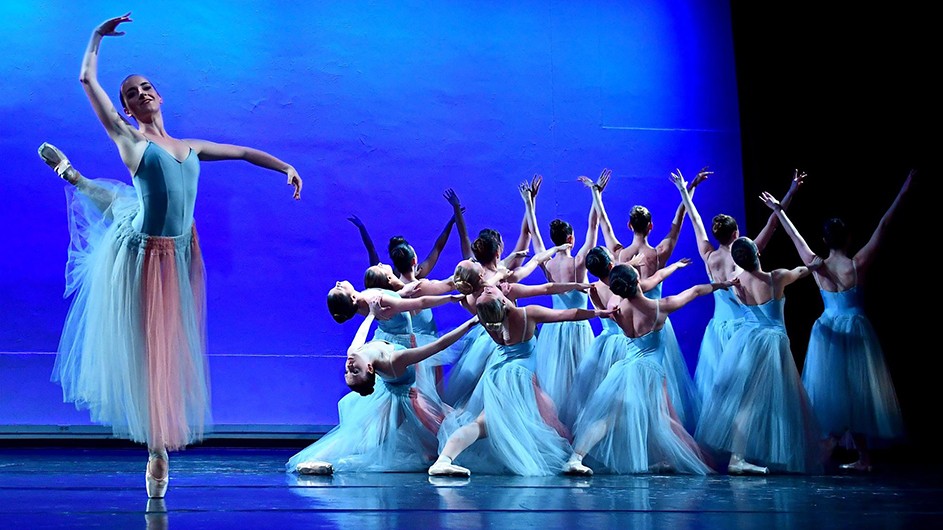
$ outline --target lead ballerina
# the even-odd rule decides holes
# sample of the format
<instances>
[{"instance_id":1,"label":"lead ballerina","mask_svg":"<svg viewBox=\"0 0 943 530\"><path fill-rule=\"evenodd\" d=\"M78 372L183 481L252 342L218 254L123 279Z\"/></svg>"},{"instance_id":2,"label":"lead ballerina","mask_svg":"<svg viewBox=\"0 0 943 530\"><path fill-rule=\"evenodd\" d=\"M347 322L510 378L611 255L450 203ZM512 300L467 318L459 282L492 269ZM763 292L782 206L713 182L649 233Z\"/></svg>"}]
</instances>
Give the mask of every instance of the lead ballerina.
<instances>
[{"instance_id":1,"label":"lead ballerina","mask_svg":"<svg viewBox=\"0 0 943 530\"><path fill-rule=\"evenodd\" d=\"M133 186L117 181L83 178L59 149L45 142L39 149L40 156L68 183L71 235L65 296L74 295L62 333L52 378L61 384L65 401L89 410L93 422L110 425L116 435L147 445L146 491L150 498L163 498L169 482L168 453L200 440L211 423L208 367L206 359L204 267L194 221L200 161L241 160L285 174L299 200L303 182L293 166L259 149L195 139L178 139L167 133L161 109L164 100L147 77L135 74L125 78L120 85L121 111L116 109L97 79L98 59L102 38L125 35L118 27L131 22L130 13L104 21L93 31L83 58L80 80L94 110L131 174Z\"/></svg>"}]
</instances>

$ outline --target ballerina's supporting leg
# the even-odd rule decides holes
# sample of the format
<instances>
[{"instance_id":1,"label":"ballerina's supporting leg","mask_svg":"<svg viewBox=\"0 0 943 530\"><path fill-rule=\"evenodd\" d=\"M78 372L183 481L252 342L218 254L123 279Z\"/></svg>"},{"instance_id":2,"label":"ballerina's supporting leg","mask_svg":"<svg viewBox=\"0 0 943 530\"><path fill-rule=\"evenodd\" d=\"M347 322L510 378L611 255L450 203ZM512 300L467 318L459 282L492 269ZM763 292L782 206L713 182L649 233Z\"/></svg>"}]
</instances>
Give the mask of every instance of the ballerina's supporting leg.
<instances>
[{"instance_id":1,"label":"ballerina's supporting leg","mask_svg":"<svg viewBox=\"0 0 943 530\"><path fill-rule=\"evenodd\" d=\"M450 436L437 460L428 470L428 474L432 476L453 476L466 477L470 476L470 470L452 463L454 459L474 442L487 436L487 431L483 412L475 421L458 429Z\"/></svg>"}]
</instances>

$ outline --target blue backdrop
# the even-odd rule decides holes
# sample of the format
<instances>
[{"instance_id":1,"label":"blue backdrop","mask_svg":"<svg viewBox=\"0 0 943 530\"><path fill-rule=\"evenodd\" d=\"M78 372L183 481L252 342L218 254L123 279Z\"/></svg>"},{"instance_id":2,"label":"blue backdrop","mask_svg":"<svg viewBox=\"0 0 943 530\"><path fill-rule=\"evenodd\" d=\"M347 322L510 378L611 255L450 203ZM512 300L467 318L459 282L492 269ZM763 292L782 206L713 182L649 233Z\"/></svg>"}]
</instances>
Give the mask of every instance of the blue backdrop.
<instances>
[{"instance_id":1,"label":"blue backdrop","mask_svg":"<svg viewBox=\"0 0 943 530\"><path fill-rule=\"evenodd\" d=\"M4 204L0 211L0 432L83 432L88 415L62 402L60 389L48 380L68 303L62 296L68 235L63 184L35 153L44 140L59 146L85 175L131 181L116 149L94 115L77 78L90 32L104 19L133 11L125 36L104 39L98 78L114 98L123 77L136 72L151 78L164 100L165 125L172 136L246 145L265 150L294 165L305 181L301 202L294 202L281 174L237 162L203 163L196 216L207 268L209 351L217 432L315 432L336 422L336 402L344 392L342 358L359 320L337 325L326 312L326 292L340 278L361 286L367 255L349 215L362 218L383 257L389 236L404 234L423 258L452 212L442 193L449 186L459 193L471 234L486 226L501 230L510 248L516 239L523 210L516 184L538 172L545 177L536 214L549 243L549 222L558 216L572 223L581 246L592 197L575 179L611 167L614 178L604 197L620 240L630 242L626 213L635 203L648 206L654 215L653 245L666 234L679 200L668 173L678 167L690 178L705 164L717 173L695 195L703 218L729 212L745 225L736 84L729 4L708 0L452 2L355 1L286 3L230 2L4 2L0 7L0 30L6 37L0 61L0 158ZM706 296L672 317L692 373L701 336L713 306ZM687 221L674 257L691 257L695 263L665 282L666 295L707 280ZM461 256L454 232L431 277L447 277ZM435 311L441 329L452 328L468 316L456 305ZM528 283L544 282L539 270Z\"/></svg>"}]
</instances>

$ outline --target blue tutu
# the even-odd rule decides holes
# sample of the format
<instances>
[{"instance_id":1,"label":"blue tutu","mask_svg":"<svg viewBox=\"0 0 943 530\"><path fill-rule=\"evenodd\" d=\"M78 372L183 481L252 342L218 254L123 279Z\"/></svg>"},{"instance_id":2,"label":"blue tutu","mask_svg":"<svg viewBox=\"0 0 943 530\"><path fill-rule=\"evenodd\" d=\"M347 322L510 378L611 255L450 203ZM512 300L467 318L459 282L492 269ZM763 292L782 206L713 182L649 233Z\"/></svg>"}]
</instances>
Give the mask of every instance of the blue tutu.
<instances>
[{"instance_id":1,"label":"blue tutu","mask_svg":"<svg viewBox=\"0 0 943 530\"><path fill-rule=\"evenodd\" d=\"M698 396L702 404L706 402L712 389L719 360L725 346L738 328L743 323L742 312L739 301L730 289L719 289L713 292L714 304L714 312L706 327L700 346L694 378L695 385Z\"/></svg>"},{"instance_id":2,"label":"blue tutu","mask_svg":"<svg viewBox=\"0 0 943 530\"><path fill-rule=\"evenodd\" d=\"M620 345L624 352L623 358L610 368L605 378L589 399L579 416L574 429L574 450L585 454L584 463L601 472L624 474L649 472L653 466L666 466L676 472L705 475L712 472L694 441L674 414L668 398L666 375L661 358L665 344L666 332L663 328L634 339L622 335L610 342Z\"/></svg>"},{"instance_id":3,"label":"blue tutu","mask_svg":"<svg viewBox=\"0 0 943 530\"><path fill-rule=\"evenodd\" d=\"M773 470L801 473L820 473L825 456L823 437L800 379L783 321L784 299L772 299L764 304L744 307L745 322L730 340L721 357L712 394L705 404L695 435L699 442L719 452L739 454L752 463L768 466Z\"/></svg>"},{"instance_id":4,"label":"blue tutu","mask_svg":"<svg viewBox=\"0 0 943 530\"><path fill-rule=\"evenodd\" d=\"M465 336L464 348L450 367L442 393L443 399L446 403L456 408L461 408L467 403L474 391L487 367L497 359L498 346L491 337L487 334L482 326L478 325Z\"/></svg>"},{"instance_id":5,"label":"blue tutu","mask_svg":"<svg viewBox=\"0 0 943 530\"><path fill-rule=\"evenodd\" d=\"M52 378L62 386L64 400L90 411L91 421L111 426L115 435L156 448L179 449L201 439L211 422L209 382L205 332L205 271L194 226L181 235L173 237L148 235L136 229L134 221L141 211L141 202L135 189L121 182L100 179L80 181L79 186L67 188L71 242L66 273L66 296L74 295L62 332Z\"/></svg>"},{"instance_id":6,"label":"blue tutu","mask_svg":"<svg viewBox=\"0 0 943 530\"><path fill-rule=\"evenodd\" d=\"M817 418L824 431L839 437L847 431L886 441L904 437L903 422L895 388L885 361L880 342L870 321L864 313L861 297L857 286L842 292L821 291L825 309L813 326L803 369L802 380Z\"/></svg>"},{"instance_id":7,"label":"blue tutu","mask_svg":"<svg viewBox=\"0 0 943 530\"><path fill-rule=\"evenodd\" d=\"M437 433L447 409L436 396L425 394L416 384L414 367L410 366L404 374L396 378L380 378L373 393L365 397L355 392L348 393L338 402L339 424L320 439L291 457L286 465L287 472L294 472L300 463L319 461L332 463L335 472L370 472L423 471L437 458Z\"/></svg>"},{"instance_id":8,"label":"blue tutu","mask_svg":"<svg viewBox=\"0 0 943 530\"><path fill-rule=\"evenodd\" d=\"M558 419L552 404L540 388L533 370L533 352L537 338L533 336L530 340L510 346L498 346L498 361L487 368L464 409L454 411L446 417L439 432L440 452L453 432L474 421L484 412L488 437L479 440L466 449L455 459L455 463L482 473L513 474L524 476L544 476L558 474L570 453L570 447L566 437L568 433Z\"/></svg>"},{"instance_id":9,"label":"blue tutu","mask_svg":"<svg viewBox=\"0 0 943 530\"><path fill-rule=\"evenodd\" d=\"M663 344L663 353L661 361L666 373L669 398L678 418L689 432L693 432L696 427L700 413L701 403L693 379L685 361L670 318L666 318L663 328L664 333ZM655 300L662 298L662 285L661 283L655 288L643 294L648 298Z\"/></svg>"},{"instance_id":10,"label":"blue tutu","mask_svg":"<svg viewBox=\"0 0 943 530\"><path fill-rule=\"evenodd\" d=\"M560 411L572 398L571 390L577 370L584 355L589 349L594 337L593 330L588 320L555 322L541 324L534 354L536 362L536 374L541 387ZM587 308L588 296L580 291L571 291L567 293L552 295L553 309Z\"/></svg>"},{"instance_id":11,"label":"blue tutu","mask_svg":"<svg viewBox=\"0 0 943 530\"><path fill-rule=\"evenodd\" d=\"M560 409L560 419L568 428L572 429L580 412L589 398L606 376L610 368L617 362L625 358L626 350L623 339L624 333L615 321L608 318L600 319L602 326L600 334L594 338L582 359L575 375L569 399L565 401Z\"/></svg>"}]
</instances>

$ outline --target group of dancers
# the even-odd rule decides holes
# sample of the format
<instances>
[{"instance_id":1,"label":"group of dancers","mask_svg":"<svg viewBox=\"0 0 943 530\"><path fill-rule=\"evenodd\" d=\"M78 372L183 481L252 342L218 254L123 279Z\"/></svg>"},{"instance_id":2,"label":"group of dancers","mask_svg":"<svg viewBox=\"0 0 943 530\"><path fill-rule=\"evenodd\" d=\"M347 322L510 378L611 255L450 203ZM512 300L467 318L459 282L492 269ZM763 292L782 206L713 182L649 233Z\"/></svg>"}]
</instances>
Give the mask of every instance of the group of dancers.
<instances>
[{"instance_id":1,"label":"group of dancers","mask_svg":"<svg viewBox=\"0 0 943 530\"><path fill-rule=\"evenodd\" d=\"M682 198L668 234L657 246L650 245L651 214L643 205L630 211L631 244L617 240L601 197L612 175L607 169L595 180L579 178L592 195L585 241L575 253L572 225L558 218L550 224L551 248L545 245L536 218L536 199L543 180L539 176L518 186L525 212L516 246L506 254L501 233L485 228L471 241L458 195L451 189L444 193L454 213L422 263L405 237L391 238L388 250L391 265L382 263L362 221L352 216L371 258L360 290L341 280L328 293L327 306L335 322L362 319L348 350L343 377L352 391L338 402L339 425L288 461L287 471L312 475L354 471L426 471L433 476L470 476L470 471L527 475L668 472L706 474L725 469L730 473L818 472L837 440L852 439L860 458L847 467L869 470L867 438L895 439L904 433L899 407L880 344L862 308L860 289L889 221L911 185L913 170L867 244L850 255L848 227L835 218L825 225L829 256L817 257L786 215L786 207L806 175L797 171L782 204L766 192L760 197L773 213L757 238L740 237L735 219L723 214L713 217L714 247L692 198L696 187L711 174L704 168L689 184L677 170L670 177ZM241 160L284 174L299 200L303 182L294 167L271 154L248 147L172 137L164 128L161 96L146 76L130 75L121 83L119 112L96 79L101 39L125 34L118 27L131 21L129 14L104 21L93 32L84 55L80 79L93 108L132 175L133 185L81 175L57 147L44 142L38 153L68 184L70 243L66 292L72 296L52 377L62 385L64 399L89 410L93 421L113 426L114 434L148 445L149 455L144 479L149 498L163 498L169 482L168 453L200 440L211 419L206 358L204 268L193 216L200 161ZM784 287L811 274L819 285L826 309L813 328L801 378L791 352L783 320ZM716 310L705 331L693 379L690 375L669 317L697 297L713 293ZM690 217L709 281L662 297L663 280L692 260L670 261L685 217ZM803 266L763 271L758 255L780 223L795 244ZM463 258L446 278L429 278L453 227L459 232ZM439 333L434 308L459 303L469 318L454 329ZM552 295L553 307L521 303L522 298ZM521 283L539 268L548 280L543 283ZM595 336L588 320L600 317L602 332ZM606 244L596 245L600 230Z\"/></svg>"},{"instance_id":2,"label":"group of dancers","mask_svg":"<svg viewBox=\"0 0 943 530\"><path fill-rule=\"evenodd\" d=\"M364 291L342 280L327 295L328 310L339 323L360 315L364 317L348 351L345 378L352 391L339 402L340 425L289 460L287 470L303 474L328 474L338 471L414 471L426 468L429 474L468 477L472 471L525 475L664 472L708 474L724 468L731 474L818 473L841 440L858 451L859 460L841 465L844 469L870 470L869 437L894 441L904 435L900 410L879 342L863 310L859 287L887 225L910 186L912 171L868 243L854 255L848 254L849 234L838 218L826 222L827 258L816 257L784 211L807 175L796 170L782 203L767 192L760 197L773 212L757 238L741 237L735 219L722 213L713 218L714 247L692 198L695 188L712 173L705 168L689 184L677 169L670 177L682 198L669 234L655 247L648 242L652 221L647 208L637 205L629 215L634 241L625 247L615 237L601 197L612 173L605 169L596 181L580 177L592 195L586 239L574 256L572 225L558 218L549 224L553 247L547 250L536 221L536 198L543 180L538 176L518 187L526 210L516 248L505 257L502 235L486 227L469 243L461 205L453 190L445 192L455 212L421 267L413 247L401 236L392 237L388 250L393 266L381 264L365 225L353 216L372 261L364 276ZM813 274L821 289L826 309L813 330L802 378L793 357L783 318L785 287ZM697 297L713 293L716 311L705 330L693 379L682 356L669 315ZM710 282L696 286L662 297L662 282L690 259L669 263L685 216L690 217ZM791 269L763 270L758 255L782 223L805 264ZM452 226L457 225L463 251L471 251L445 280L427 279ZM432 308L457 301L470 313L468 321L439 337ZM520 303L521 297L552 295L553 307ZM518 283L540 267L548 282L539 284ZM588 319L601 318L603 331L595 337ZM532 244L533 259L520 263ZM595 245L601 228L606 245Z\"/></svg>"}]
</instances>

